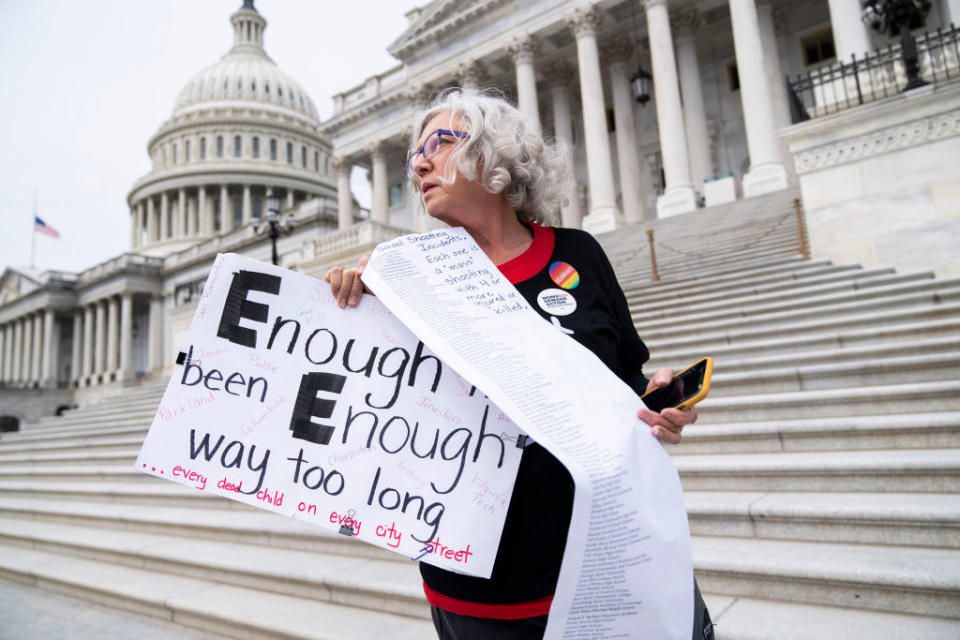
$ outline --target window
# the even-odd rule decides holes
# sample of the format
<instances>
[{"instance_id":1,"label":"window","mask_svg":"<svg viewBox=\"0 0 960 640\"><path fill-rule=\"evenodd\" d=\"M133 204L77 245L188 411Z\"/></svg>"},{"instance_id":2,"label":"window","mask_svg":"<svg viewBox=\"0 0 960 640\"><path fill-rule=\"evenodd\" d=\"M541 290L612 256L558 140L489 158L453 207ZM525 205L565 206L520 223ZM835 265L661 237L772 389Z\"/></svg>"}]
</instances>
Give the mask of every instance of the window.
<instances>
[{"instance_id":1,"label":"window","mask_svg":"<svg viewBox=\"0 0 960 640\"><path fill-rule=\"evenodd\" d=\"M287 142L286 149L287 163L292 165L293 161L293 146L292 142Z\"/></svg>"},{"instance_id":2,"label":"window","mask_svg":"<svg viewBox=\"0 0 960 640\"><path fill-rule=\"evenodd\" d=\"M307 168L307 150L305 146L304 145L301 149L301 164L303 168Z\"/></svg>"},{"instance_id":3,"label":"window","mask_svg":"<svg viewBox=\"0 0 960 640\"><path fill-rule=\"evenodd\" d=\"M403 183L401 182L389 185L389 199L388 203L390 208L392 208L401 205L403 201Z\"/></svg>"},{"instance_id":4,"label":"window","mask_svg":"<svg viewBox=\"0 0 960 640\"><path fill-rule=\"evenodd\" d=\"M264 89L265 87L265 93L268 94L270 93L269 82L265 82Z\"/></svg>"},{"instance_id":5,"label":"window","mask_svg":"<svg viewBox=\"0 0 960 640\"><path fill-rule=\"evenodd\" d=\"M257 220L261 219L262 215L262 202L259 198L252 201L252 217Z\"/></svg>"},{"instance_id":6,"label":"window","mask_svg":"<svg viewBox=\"0 0 960 640\"><path fill-rule=\"evenodd\" d=\"M235 229L240 227L242 223L242 199L238 197L233 199L233 228Z\"/></svg>"},{"instance_id":7,"label":"window","mask_svg":"<svg viewBox=\"0 0 960 640\"><path fill-rule=\"evenodd\" d=\"M222 230L222 217L223 203L220 199L216 199L215 203L214 212L214 229L217 233Z\"/></svg>"},{"instance_id":8,"label":"window","mask_svg":"<svg viewBox=\"0 0 960 640\"><path fill-rule=\"evenodd\" d=\"M279 97L283 98L283 92L282 87L278 86L278 93Z\"/></svg>"},{"instance_id":9,"label":"window","mask_svg":"<svg viewBox=\"0 0 960 640\"><path fill-rule=\"evenodd\" d=\"M613 133L616 129L615 114L613 108L607 108L606 111L606 117L607 129L608 133Z\"/></svg>"},{"instance_id":10,"label":"window","mask_svg":"<svg viewBox=\"0 0 960 640\"><path fill-rule=\"evenodd\" d=\"M177 144L173 142L172 149L172 163L175 164L178 162L178 153Z\"/></svg>"},{"instance_id":11,"label":"window","mask_svg":"<svg viewBox=\"0 0 960 640\"><path fill-rule=\"evenodd\" d=\"M234 157L240 157L242 152L242 137L238 134L234 139Z\"/></svg>"},{"instance_id":12,"label":"window","mask_svg":"<svg viewBox=\"0 0 960 640\"><path fill-rule=\"evenodd\" d=\"M184 149L184 162L190 162L191 156L191 141L186 139Z\"/></svg>"},{"instance_id":13,"label":"window","mask_svg":"<svg viewBox=\"0 0 960 640\"><path fill-rule=\"evenodd\" d=\"M201 137L199 141L199 156L201 160L206 158L206 137Z\"/></svg>"},{"instance_id":14,"label":"window","mask_svg":"<svg viewBox=\"0 0 960 640\"><path fill-rule=\"evenodd\" d=\"M252 139L252 154L254 158L259 158L259 137L255 136Z\"/></svg>"},{"instance_id":15,"label":"window","mask_svg":"<svg viewBox=\"0 0 960 640\"><path fill-rule=\"evenodd\" d=\"M256 91L256 82L254 79L251 83L251 91L254 92Z\"/></svg>"},{"instance_id":16,"label":"window","mask_svg":"<svg viewBox=\"0 0 960 640\"><path fill-rule=\"evenodd\" d=\"M224 152L224 141L223 136L217 136L217 157L222 159Z\"/></svg>"},{"instance_id":17,"label":"window","mask_svg":"<svg viewBox=\"0 0 960 640\"><path fill-rule=\"evenodd\" d=\"M242 79L243 78L239 77L237 79L237 90L238 92L242 91Z\"/></svg>"},{"instance_id":18,"label":"window","mask_svg":"<svg viewBox=\"0 0 960 640\"><path fill-rule=\"evenodd\" d=\"M277 143L276 139L270 139L270 160L275 161L277 160Z\"/></svg>"},{"instance_id":19,"label":"window","mask_svg":"<svg viewBox=\"0 0 960 640\"><path fill-rule=\"evenodd\" d=\"M832 33L832 29L827 29L801 38L801 46L803 50L804 62L806 66L814 65L831 60L836 58L836 55Z\"/></svg>"},{"instance_id":20,"label":"window","mask_svg":"<svg viewBox=\"0 0 960 640\"><path fill-rule=\"evenodd\" d=\"M314 171L319 171L319 153L318 151L314 151Z\"/></svg>"},{"instance_id":21,"label":"window","mask_svg":"<svg viewBox=\"0 0 960 640\"><path fill-rule=\"evenodd\" d=\"M728 84L731 92L739 91L740 87L738 68L736 62L731 62L727 64L727 74Z\"/></svg>"}]
</instances>

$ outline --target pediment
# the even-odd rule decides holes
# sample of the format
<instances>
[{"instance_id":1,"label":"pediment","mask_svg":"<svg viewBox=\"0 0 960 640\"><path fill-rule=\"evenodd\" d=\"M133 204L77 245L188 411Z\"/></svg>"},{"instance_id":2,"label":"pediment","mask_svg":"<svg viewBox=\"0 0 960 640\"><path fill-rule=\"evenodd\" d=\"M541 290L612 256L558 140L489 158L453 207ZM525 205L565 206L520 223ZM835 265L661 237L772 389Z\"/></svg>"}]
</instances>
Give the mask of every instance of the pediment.
<instances>
[{"instance_id":1,"label":"pediment","mask_svg":"<svg viewBox=\"0 0 960 640\"><path fill-rule=\"evenodd\" d=\"M460 27L501 4L506 0L437 0L420 10L420 15L411 23L403 34L386 48L397 59L402 59L418 46L441 37L452 30Z\"/></svg>"},{"instance_id":2,"label":"pediment","mask_svg":"<svg viewBox=\"0 0 960 640\"><path fill-rule=\"evenodd\" d=\"M41 284L35 276L27 271L13 267L7 267L0 278L0 305L5 304L37 289Z\"/></svg>"}]
</instances>

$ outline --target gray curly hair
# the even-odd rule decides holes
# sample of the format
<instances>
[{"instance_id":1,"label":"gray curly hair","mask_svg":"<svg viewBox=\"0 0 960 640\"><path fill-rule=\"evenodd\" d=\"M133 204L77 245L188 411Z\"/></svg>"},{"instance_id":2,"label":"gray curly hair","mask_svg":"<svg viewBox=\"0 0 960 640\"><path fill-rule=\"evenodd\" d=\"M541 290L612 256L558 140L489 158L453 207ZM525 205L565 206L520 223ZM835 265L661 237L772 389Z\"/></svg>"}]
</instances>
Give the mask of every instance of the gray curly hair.
<instances>
[{"instance_id":1,"label":"gray curly hair","mask_svg":"<svg viewBox=\"0 0 960 640\"><path fill-rule=\"evenodd\" d=\"M459 142L452 153L447 176L441 178L448 183L454 181L453 166L466 179L479 182L490 193L505 193L506 203L515 210L522 220L542 224L555 218L555 213L570 192L573 179L568 160L570 153L564 144L547 143L542 136L539 125L500 96L488 92L466 89L450 89L439 94L418 119L417 140L421 136L427 123L439 113L449 111L461 121L461 127L471 135ZM422 209L422 195L416 178L411 178L411 185Z\"/></svg>"}]
</instances>

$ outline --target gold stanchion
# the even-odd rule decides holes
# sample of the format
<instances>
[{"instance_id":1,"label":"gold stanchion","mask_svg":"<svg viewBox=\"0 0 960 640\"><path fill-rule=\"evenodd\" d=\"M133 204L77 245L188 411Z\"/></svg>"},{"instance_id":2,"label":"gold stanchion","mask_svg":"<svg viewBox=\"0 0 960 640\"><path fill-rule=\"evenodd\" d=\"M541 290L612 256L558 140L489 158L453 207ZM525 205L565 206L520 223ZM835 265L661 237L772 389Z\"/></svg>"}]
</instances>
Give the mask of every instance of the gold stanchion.
<instances>
[{"instance_id":1,"label":"gold stanchion","mask_svg":"<svg viewBox=\"0 0 960 640\"><path fill-rule=\"evenodd\" d=\"M654 230L650 228L645 231L647 233L650 251L651 269L651 281L659 281L659 276L654 245Z\"/></svg>"},{"instance_id":2,"label":"gold stanchion","mask_svg":"<svg viewBox=\"0 0 960 640\"><path fill-rule=\"evenodd\" d=\"M800 198L794 198L794 207L796 215L798 237L799 239L799 248L801 255L808 259L810 258L810 253L806 238L804 226L804 216L803 207Z\"/></svg>"}]
</instances>

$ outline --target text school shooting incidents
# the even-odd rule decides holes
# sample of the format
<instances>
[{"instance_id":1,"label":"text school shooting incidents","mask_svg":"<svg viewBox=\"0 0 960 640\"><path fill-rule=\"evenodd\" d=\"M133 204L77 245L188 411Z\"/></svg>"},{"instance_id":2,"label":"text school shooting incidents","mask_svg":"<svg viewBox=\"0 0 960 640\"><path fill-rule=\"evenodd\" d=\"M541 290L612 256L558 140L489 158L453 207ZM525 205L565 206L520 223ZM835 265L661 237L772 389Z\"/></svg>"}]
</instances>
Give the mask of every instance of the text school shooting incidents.
<instances>
[{"instance_id":1,"label":"text school shooting incidents","mask_svg":"<svg viewBox=\"0 0 960 640\"><path fill-rule=\"evenodd\" d=\"M135 466L141 471L321 526L334 535L347 535L439 566L473 575L490 577L522 450L516 446L520 431L494 404L435 356L375 298L367 295L356 309L341 309L329 294L329 285L312 278L228 253L216 259L170 381Z\"/></svg>"}]
</instances>

